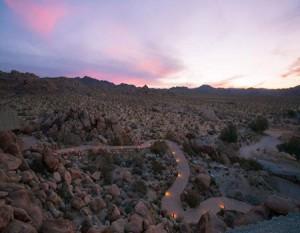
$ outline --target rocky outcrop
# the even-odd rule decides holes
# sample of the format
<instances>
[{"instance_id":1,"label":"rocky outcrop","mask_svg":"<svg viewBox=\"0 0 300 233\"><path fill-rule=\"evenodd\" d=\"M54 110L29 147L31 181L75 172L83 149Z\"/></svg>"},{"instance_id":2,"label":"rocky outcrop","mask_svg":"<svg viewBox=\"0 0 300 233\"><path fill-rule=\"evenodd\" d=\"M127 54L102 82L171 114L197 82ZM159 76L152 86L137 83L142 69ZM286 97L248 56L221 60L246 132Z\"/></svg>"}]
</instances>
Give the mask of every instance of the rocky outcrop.
<instances>
[{"instance_id":1,"label":"rocky outcrop","mask_svg":"<svg viewBox=\"0 0 300 233\"><path fill-rule=\"evenodd\" d=\"M299 212L299 208L296 204L296 203L291 200L274 195L270 196L270 198L269 196L264 205L271 211L278 215L282 214L285 215L292 212Z\"/></svg>"},{"instance_id":2,"label":"rocky outcrop","mask_svg":"<svg viewBox=\"0 0 300 233\"><path fill-rule=\"evenodd\" d=\"M72 222L71 222L67 220L47 220L45 221L44 221L40 232L43 233L75 233L75 228Z\"/></svg>"},{"instance_id":3,"label":"rocky outcrop","mask_svg":"<svg viewBox=\"0 0 300 233\"><path fill-rule=\"evenodd\" d=\"M226 226L224 222L216 216L212 214L208 213L207 213L203 215L202 216L199 221L197 227L199 233L222 233L226 231Z\"/></svg>"}]
</instances>

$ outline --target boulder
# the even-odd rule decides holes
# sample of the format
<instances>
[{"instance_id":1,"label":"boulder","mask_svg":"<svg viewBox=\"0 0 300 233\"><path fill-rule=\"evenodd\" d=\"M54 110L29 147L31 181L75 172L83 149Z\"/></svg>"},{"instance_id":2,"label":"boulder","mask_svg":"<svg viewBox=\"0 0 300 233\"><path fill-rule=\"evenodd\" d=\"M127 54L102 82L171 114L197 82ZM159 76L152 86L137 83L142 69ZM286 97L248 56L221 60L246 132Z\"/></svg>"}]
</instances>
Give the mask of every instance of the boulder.
<instances>
[{"instance_id":1,"label":"boulder","mask_svg":"<svg viewBox=\"0 0 300 233\"><path fill-rule=\"evenodd\" d=\"M79 197L75 196L72 200L71 203L72 207L77 210L79 210L85 206L86 205L83 199Z\"/></svg>"},{"instance_id":2,"label":"boulder","mask_svg":"<svg viewBox=\"0 0 300 233\"><path fill-rule=\"evenodd\" d=\"M110 211L109 212L109 218L111 222L112 222L118 219L118 217L119 219L121 215L120 211L116 205L113 205Z\"/></svg>"},{"instance_id":3,"label":"boulder","mask_svg":"<svg viewBox=\"0 0 300 233\"><path fill-rule=\"evenodd\" d=\"M199 174L196 178L196 180L195 180L197 184L198 187L199 185L199 188L204 189L205 189L205 190L209 188L211 183L211 177L207 174Z\"/></svg>"},{"instance_id":4,"label":"boulder","mask_svg":"<svg viewBox=\"0 0 300 233\"><path fill-rule=\"evenodd\" d=\"M128 224L126 226L126 230L129 232L135 233L139 233L143 232L143 219L140 215L136 214L134 214L130 216Z\"/></svg>"},{"instance_id":5,"label":"boulder","mask_svg":"<svg viewBox=\"0 0 300 233\"><path fill-rule=\"evenodd\" d=\"M51 150L48 149L44 151L43 157L43 161L47 167L48 170L52 172L54 172L58 170L59 164L59 159L57 157Z\"/></svg>"},{"instance_id":6,"label":"boulder","mask_svg":"<svg viewBox=\"0 0 300 233\"><path fill-rule=\"evenodd\" d=\"M101 210L106 207L106 203L101 197L97 197L97 198L92 199L90 203L88 204L90 204L90 208L96 213L97 213Z\"/></svg>"},{"instance_id":7,"label":"boulder","mask_svg":"<svg viewBox=\"0 0 300 233\"><path fill-rule=\"evenodd\" d=\"M27 223L22 222L18 220L14 220L7 226L8 227L4 229L3 233L37 233L37 231L34 227Z\"/></svg>"},{"instance_id":8,"label":"boulder","mask_svg":"<svg viewBox=\"0 0 300 233\"><path fill-rule=\"evenodd\" d=\"M22 174L22 178L21 178L23 183L28 183L32 180L34 179L35 175L31 170L25 170L27 171L23 171Z\"/></svg>"},{"instance_id":9,"label":"boulder","mask_svg":"<svg viewBox=\"0 0 300 233\"><path fill-rule=\"evenodd\" d=\"M281 214L285 215L291 212L299 212L299 209L296 204L291 200L281 197L274 195L268 197L264 204L269 210L277 214Z\"/></svg>"},{"instance_id":10,"label":"boulder","mask_svg":"<svg viewBox=\"0 0 300 233\"><path fill-rule=\"evenodd\" d=\"M118 197L120 195L120 191L119 187L115 184L114 184L110 186L108 190L109 193L114 197Z\"/></svg>"},{"instance_id":11,"label":"boulder","mask_svg":"<svg viewBox=\"0 0 300 233\"><path fill-rule=\"evenodd\" d=\"M140 201L136 204L135 208L135 212L139 214L144 217L148 215L149 215L149 210L147 206L146 206L144 202Z\"/></svg>"},{"instance_id":12,"label":"boulder","mask_svg":"<svg viewBox=\"0 0 300 233\"><path fill-rule=\"evenodd\" d=\"M17 141L17 137L16 136L13 132L9 131L4 131L0 132L0 149L1 147L3 151L14 155L16 156L20 156L21 155L21 151L19 145Z\"/></svg>"},{"instance_id":13,"label":"boulder","mask_svg":"<svg viewBox=\"0 0 300 233\"><path fill-rule=\"evenodd\" d=\"M216 216L208 212L204 214L203 214L200 219L197 225L198 231L196 232L203 233L224 233L226 230L226 226L224 222Z\"/></svg>"},{"instance_id":14,"label":"boulder","mask_svg":"<svg viewBox=\"0 0 300 233\"><path fill-rule=\"evenodd\" d=\"M238 217L234 220L234 226L238 226L251 224L255 224L261 221L268 219L269 214L269 210L264 206L257 206L252 209L247 213Z\"/></svg>"},{"instance_id":15,"label":"boulder","mask_svg":"<svg viewBox=\"0 0 300 233\"><path fill-rule=\"evenodd\" d=\"M122 218L121 218L117 220L113 222L112 222L111 226L111 230L115 233L124 233L125 231L126 220Z\"/></svg>"},{"instance_id":16,"label":"boulder","mask_svg":"<svg viewBox=\"0 0 300 233\"><path fill-rule=\"evenodd\" d=\"M22 160L12 155L4 153L0 153L0 169L8 170L9 171L18 169L22 163Z\"/></svg>"},{"instance_id":17,"label":"boulder","mask_svg":"<svg viewBox=\"0 0 300 233\"><path fill-rule=\"evenodd\" d=\"M1 205L0 208L0 231L2 231L10 222L13 218L13 208L11 206L5 205Z\"/></svg>"},{"instance_id":18,"label":"boulder","mask_svg":"<svg viewBox=\"0 0 300 233\"><path fill-rule=\"evenodd\" d=\"M32 222L32 219L31 218L25 210L20 208L14 207L13 209L14 213L13 211L14 218L23 222L27 222L28 223Z\"/></svg>"},{"instance_id":19,"label":"boulder","mask_svg":"<svg viewBox=\"0 0 300 233\"><path fill-rule=\"evenodd\" d=\"M43 233L75 233L75 228L72 222L68 220L62 219L58 219L54 220L48 220L44 221L40 232Z\"/></svg>"},{"instance_id":20,"label":"boulder","mask_svg":"<svg viewBox=\"0 0 300 233\"><path fill-rule=\"evenodd\" d=\"M32 193L25 189L21 189L13 192L10 192L8 197L9 197L11 201L11 205L14 207L20 208L25 210L32 220L32 225L37 229L39 229L42 223L43 219L43 214L41 208L36 204L37 200L35 198Z\"/></svg>"},{"instance_id":21,"label":"boulder","mask_svg":"<svg viewBox=\"0 0 300 233\"><path fill-rule=\"evenodd\" d=\"M12 144L16 143L16 137L14 133L10 131L1 131L0 134L0 146L4 151Z\"/></svg>"},{"instance_id":22,"label":"boulder","mask_svg":"<svg viewBox=\"0 0 300 233\"><path fill-rule=\"evenodd\" d=\"M167 232L164 228L163 224L160 224L156 225L152 225L144 232L147 233L167 233Z\"/></svg>"}]
</instances>

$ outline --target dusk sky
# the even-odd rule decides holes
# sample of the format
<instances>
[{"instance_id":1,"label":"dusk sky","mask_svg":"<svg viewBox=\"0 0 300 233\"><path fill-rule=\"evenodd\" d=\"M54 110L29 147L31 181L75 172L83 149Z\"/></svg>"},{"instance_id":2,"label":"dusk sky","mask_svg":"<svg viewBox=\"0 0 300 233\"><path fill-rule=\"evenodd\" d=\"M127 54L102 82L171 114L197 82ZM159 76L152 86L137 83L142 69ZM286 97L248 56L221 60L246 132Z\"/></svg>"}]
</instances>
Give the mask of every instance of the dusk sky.
<instances>
[{"instance_id":1,"label":"dusk sky","mask_svg":"<svg viewBox=\"0 0 300 233\"><path fill-rule=\"evenodd\" d=\"M118 83L124 82L140 86L146 84L151 87L187 86L192 87L208 84L217 87L251 87L282 88L300 85L300 0L294 0L1 0L0 7L0 69L6 71L13 69L35 73L42 76L89 76Z\"/></svg>"}]
</instances>

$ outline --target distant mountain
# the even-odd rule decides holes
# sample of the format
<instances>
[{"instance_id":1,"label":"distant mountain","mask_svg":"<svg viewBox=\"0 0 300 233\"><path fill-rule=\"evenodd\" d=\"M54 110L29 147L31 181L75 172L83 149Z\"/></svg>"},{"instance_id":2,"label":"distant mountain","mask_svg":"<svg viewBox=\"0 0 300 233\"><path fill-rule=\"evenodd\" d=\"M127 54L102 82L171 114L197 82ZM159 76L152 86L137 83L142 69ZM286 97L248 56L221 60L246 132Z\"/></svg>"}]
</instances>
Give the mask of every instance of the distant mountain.
<instances>
[{"instance_id":1,"label":"distant mountain","mask_svg":"<svg viewBox=\"0 0 300 233\"><path fill-rule=\"evenodd\" d=\"M262 96L300 96L300 86L284 89L274 89L252 88L242 89L244 88L215 88L208 85L203 85L197 88L179 87L173 87L169 89L160 89L148 88L147 86L141 87L137 87L133 85L123 83L118 85L108 81L95 79L91 77L86 76L82 78L77 77L75 78L58 77L50 78L49 77L41 78L34 74L30 73L24 73L16 71L6 72L0 71L0 94L7 92L18 94L22 94L26 93L30 94L41 93L59 93L66 92L82 94L89 94L93 91L98 93L105 92L126 93L124 94L139 93L143 94L156 93L168 93L185 95L186 94L198 94L221 95L239 95Z\"/></svg>"},{"instance_id":2,"label":"distant mountain","mask_svg":"<svg viewBox=\"0 0 300 233\"><path fill-rule=\"evenodd\" d=\"M224 95L257 95L276 96L299 96L300 98L300 86L292 87L294 88L280 89L275 89L253 88L246 88L248 89L240 88L215 88L208 85L202 85L202 86L195 88L180 87L170 88L170 92L175 93L181 94L185 93L186 94L190 93L199 94L203 94Z\"/></svg>"}]
</instances>

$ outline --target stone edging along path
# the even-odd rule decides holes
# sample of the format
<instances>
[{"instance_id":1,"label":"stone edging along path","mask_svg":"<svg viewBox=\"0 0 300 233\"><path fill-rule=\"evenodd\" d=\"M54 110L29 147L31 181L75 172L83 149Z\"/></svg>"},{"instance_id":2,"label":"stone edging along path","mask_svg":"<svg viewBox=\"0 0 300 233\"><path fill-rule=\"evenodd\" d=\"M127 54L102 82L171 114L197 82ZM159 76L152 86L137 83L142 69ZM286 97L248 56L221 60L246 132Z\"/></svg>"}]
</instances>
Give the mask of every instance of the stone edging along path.
<instances>
[{"instance_id":1,"label":"stone edging along path","mask_svg":"<svg viewBox=\"0 0 300 233\"><path fill-rule=\"evenodd\" d=\"M161 204L162 210L165 210L171 217L176 218L182 218L185 222L190 223L197 223L203 214L207 212L214 214L218 213L221 207L227 210L233 210L245 213L249 211L252 207L252 206L243 202L228 198L224 197L216 197L210 198L200 203L198 207L189 209L185 211L182 206L180 196L183 192L188 183L190 174L190 170L188 162L179 146L175 143L170 141L166 141L169 148L177 163L177 169L178 175L176 179L170 188L166 191L165 195L162 199ZM112 146L102 145L96 146L86 145L58 150L56 152L57 154L64 155L76 152L85 152L91 150L98 150L102 149L115 150L138 149L142 149L150 147L154 141L148 141L138 146Z\"/></svg>"}]
</instances>

